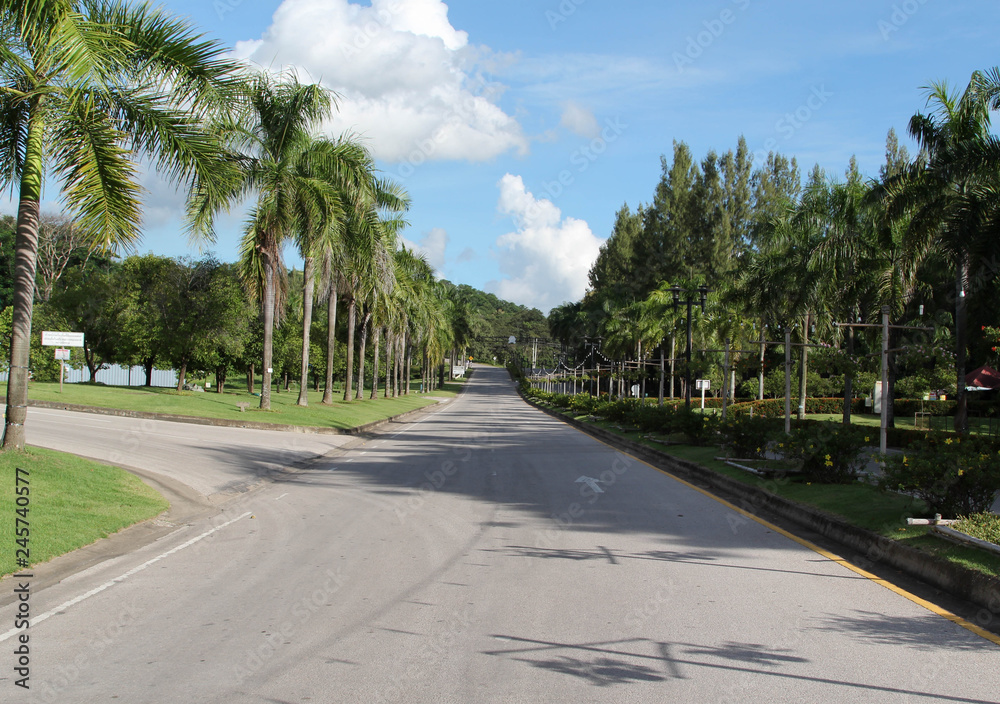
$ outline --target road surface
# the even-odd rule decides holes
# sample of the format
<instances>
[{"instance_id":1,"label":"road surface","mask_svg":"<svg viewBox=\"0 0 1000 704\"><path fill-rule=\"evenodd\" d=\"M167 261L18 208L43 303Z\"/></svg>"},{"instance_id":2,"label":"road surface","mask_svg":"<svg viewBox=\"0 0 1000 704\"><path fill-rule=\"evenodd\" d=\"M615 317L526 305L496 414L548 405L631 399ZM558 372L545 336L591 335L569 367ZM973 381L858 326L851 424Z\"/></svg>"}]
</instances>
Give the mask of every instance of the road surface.
<instances>
[{"instance_id":1,"label":"road surface","mask_svg":"<svg viewBox=\"0 0 1000 704\"><path fill-rule=\"evenodd\" d=\"M381 436L333 450L322 460L227 501L222 512L31 595L31 690L27 694L12 684L14 606L0 608L0 701L210 703L389 702L995 702L1000 700L1000 647L726 506L522 403L503 371L479 368L460 398ZM198 457L185 454L179 477L197 473ZM247 449L247 465L262 461Z\"/></svg>"}]
</instances>

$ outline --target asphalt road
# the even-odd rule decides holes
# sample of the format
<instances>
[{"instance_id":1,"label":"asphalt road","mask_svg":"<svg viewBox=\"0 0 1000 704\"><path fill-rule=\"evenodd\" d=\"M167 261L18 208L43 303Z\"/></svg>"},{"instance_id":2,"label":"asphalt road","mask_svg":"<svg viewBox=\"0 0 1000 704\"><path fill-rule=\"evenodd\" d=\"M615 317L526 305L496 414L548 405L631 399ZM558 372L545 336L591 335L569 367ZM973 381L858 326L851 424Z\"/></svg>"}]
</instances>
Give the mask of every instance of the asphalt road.
<instances>
[{"instance_id":1,"label":"asphalt road","mask_svg":"<svg viewBox=\"0 0 1000 704\"><path fill-rule=\"evenodd\" d=\"M532 409L517 398L504 371L479 368L461 397L408 426L331 451L309 468L271 478L262 488L230 498L219 515L186 525L150 545L103 563L30 596L31 692L14 688L13 604L0 609L0 701L277 703L322 702L996 702L1000 697L1000 647L671 478ZM198 474L197 454L185 454L180 472ZM165 444L158 462L169 466L171 442ZM223 446L234 445L219 429L211 429ZM242 450L249 465L260 450Z\"/></svg>"}]
</instances>

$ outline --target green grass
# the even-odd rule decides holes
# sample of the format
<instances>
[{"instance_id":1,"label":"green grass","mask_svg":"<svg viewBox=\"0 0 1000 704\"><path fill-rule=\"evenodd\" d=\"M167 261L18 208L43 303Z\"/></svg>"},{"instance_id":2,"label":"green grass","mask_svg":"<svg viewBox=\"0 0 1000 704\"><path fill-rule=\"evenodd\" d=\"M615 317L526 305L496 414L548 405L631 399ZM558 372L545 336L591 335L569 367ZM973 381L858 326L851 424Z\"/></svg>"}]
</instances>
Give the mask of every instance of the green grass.
<instances>
[{"instance_id":1,"label":"green grass","mask_svg":"<svg viewBox=\"0 0 1000 704\"><path fill-rule=\"evenodd\" d=\"M385 400L381 395L375 400L366 399L362 401L342 402L342 391L334 396L334 403L328 406L321 405L322 392L308 392L308 407L297 406L298 392L296 386L280 393L271 392L271 411L259 410L259 397L246 392L245 387L227 390L221 394L214 392L181 392L168 388L122 387L84 384L65 384L61 393L58 383L32 382L29 388L29 399L154 413L259 422L273 424L348 429L434 404L433 398L453 398L461 389L464 382L458 379L429 394L416 393L419 384L412 385L410 395ZM245 413L239 410L237 403L250 403Z\"/></svg>"},{"instance_id":2,"label":"green grass","mask_svg":"<svg viewBox=\"0 0 1000 704\"><path fill-rule=\"evenodd\" d=\"M928 416L927 421L931 427L924 426L920 429L950 432L954 431L954 416ZM989 419L985 418L971 417L968 420L970 432L989 434L996 432L998 420L993 420L992 427ZM852 424L865 426L880 427L881 420L879 415L852 413L851 418ZM915 429L915 421L913 416L901 416L897 415L894 419L895 427L910 430ZM807 420L814 420L842 422L842 414L836 414L807 414Z\"/></svg>"},{"instance_id":3,"label":"green grass","mask_svg":"<svg viewBox=\"0 0 1000 704\"><path fill-rule=\"evenodd\" d=\"M29 563L37 564L89 544L135 523L155 516L168 508L168 502L136 477L123 470L49 450L32 448L24 452L4 452L0 456L0 539L5 542L0 554L0 576L18 571L15 550L22 548L15 544L15 528L25 524L17 524L15 485L17 468L27 470L28 494L27 518L29 530Z\"/></svg>"}]
</instances>

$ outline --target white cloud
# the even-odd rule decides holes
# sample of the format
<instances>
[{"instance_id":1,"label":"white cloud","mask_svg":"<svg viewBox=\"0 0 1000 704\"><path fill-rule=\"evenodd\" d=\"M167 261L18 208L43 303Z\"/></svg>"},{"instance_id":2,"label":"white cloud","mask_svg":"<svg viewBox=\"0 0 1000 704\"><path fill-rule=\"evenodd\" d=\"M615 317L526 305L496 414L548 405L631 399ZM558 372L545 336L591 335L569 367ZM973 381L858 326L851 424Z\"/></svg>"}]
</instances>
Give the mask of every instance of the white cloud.
<instances>
[{"instance_id":1,"label":"white cloud","mask_svg":"<svg viewBox=\"0 0 1000 704\"><path fill-rule=\"evenodd\" d=\"M601 128L594 114L576 102L570 101L565 105L560 124L578 136L590 139L592 139L600 135Z\"/></svg>"},{"instance_id":2,"label":"white cloud","mask_svg":"<svg viewBox=\"0 0 1000 704\"><path fill-rule=\"evenodd\" d=\"M499 237L496 242L500 270L507 278L487 283L486 288L503 299L538 308L544 312L564 302L579 300L586 291L588 271L597 257L602 240L594 235L585 221L563 216L559 208L547 199L538 199L526 189L520 176L506 174L499 183L500 193L498 208L500 212L513 218L517 230Z\"/></svg>"},{"instance_id":3,"label":"white cloud","mask_svg":"<svg viewBox=\"0 0 1000 704\"><path fill-rule=\"evenodd\" d=\"M526 154L529 144L518 122L495 104L505 87L484 80L481 71L505 59L481 47L469 46L467 33L454 29L447 18L448 6L440 0L373 0L369 7L343 0L285 0L274 14L271 26L259 40L236 43L235 56L275 69L294 65L300 72L336 91L341 96L331 132L351 131L368 138L376 156L387 161L418 164L428 160L487 160L510 150Z\"/></svg>"},{"instance_id":4,"label":"white cloud","mask_svg":"<svg viewBox=\"0 0 1000 704\"><path fill-rule=\"evenodd\" d=\"M402 237L403 244L408 248L424 255L429 263L434 269L438 278L442 275L446 261L446 250L449 240L447 232L441 228L434 228L427 232L418 244Z\"/></svg>"}]
</instances>

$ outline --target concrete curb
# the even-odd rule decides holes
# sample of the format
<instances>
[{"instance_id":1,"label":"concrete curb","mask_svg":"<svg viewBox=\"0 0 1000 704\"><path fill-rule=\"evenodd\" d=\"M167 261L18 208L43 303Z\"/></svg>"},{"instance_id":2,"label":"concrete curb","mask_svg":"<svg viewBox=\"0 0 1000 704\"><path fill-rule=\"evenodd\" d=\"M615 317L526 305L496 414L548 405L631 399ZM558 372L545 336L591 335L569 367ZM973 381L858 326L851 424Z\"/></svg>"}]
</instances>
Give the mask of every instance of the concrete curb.
<instances>
[{"instance_id":1,"label":"concrete curb","mask_svg":"<svg viewBox=\"0 0 1000 704\"><path fill-rule=\"evenodd\" d=\"M754 515L770 512L811 530L857 553L851 562L863 568L878 563L889 565L936 588L988 610L994 616L1000 613L1000 579L977 572L901 544L894 540L848 523L842 519L817 509L780 497L764 488L751 486L691 462L671 456L603 429L570 418L525 398L526 402L542 411L607 443L703 488ZM762 479L760 483L766 487L768 482Z\"/></svg>"},{"instance_id":2,"label":"concrete curb","mask_svg":"<svg viewBox=\"0 0 1000 704\"><path fill-rule=\"evenodd\" d=\"M361 435L376 429L385 424L407 418L411 414L417 413L437 404L450 402L450 399L426 406L356 427L346 429L312 426L301 426L237 420L208 418L203 417L156 413L46 401L29 400L28 407L72 411L114 416L223 427L242 428L258 430L271 430L309 434L342 435ZM1 397L0 402L6 404L6 397Z\"/></svg>"},{"instance_id":3,"label":"concrete curb","mask_svg":"<svg viewBox=\"0 0 1000 704\"><path fill-rule=\"evenodd\" d=\"M969 535L944 525L933 525L930 530L944 538L961 545L971 546L1000 555L1000 546L978 538Z\"/></svg>"}]
</instances>

